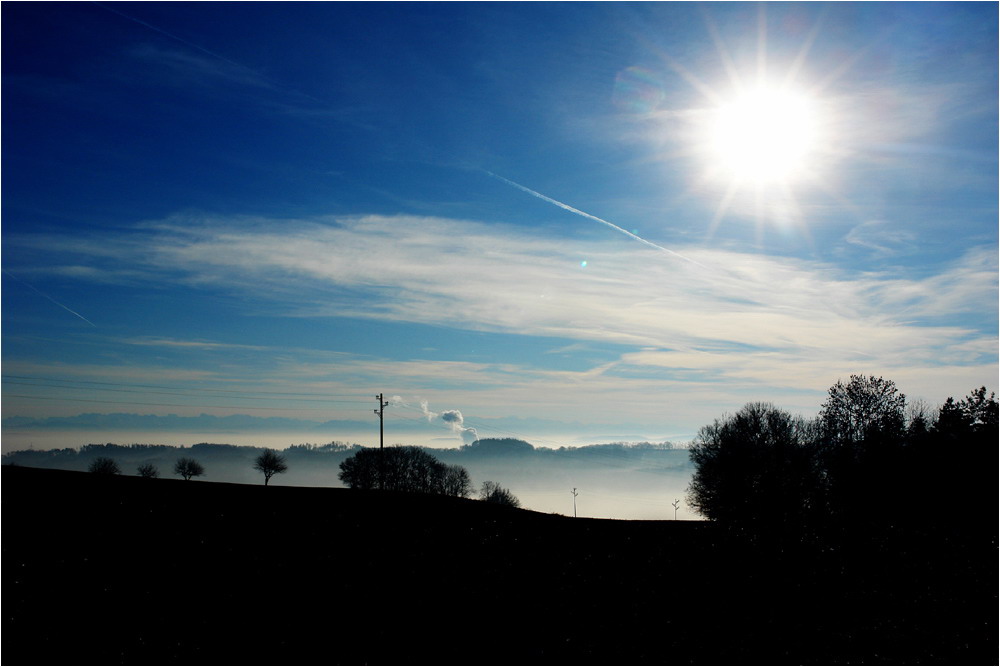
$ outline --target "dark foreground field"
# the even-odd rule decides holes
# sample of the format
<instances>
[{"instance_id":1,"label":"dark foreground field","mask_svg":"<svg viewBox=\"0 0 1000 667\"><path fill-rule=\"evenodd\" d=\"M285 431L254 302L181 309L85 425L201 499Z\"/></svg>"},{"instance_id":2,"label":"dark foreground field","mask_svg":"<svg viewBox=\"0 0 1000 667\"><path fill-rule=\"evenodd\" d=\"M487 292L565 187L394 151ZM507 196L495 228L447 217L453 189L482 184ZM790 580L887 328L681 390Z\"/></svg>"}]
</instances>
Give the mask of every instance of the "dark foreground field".
<instances>
[{"instance_id":1,"label":"dark foreground field","mask_svg":"<svg viewBox=\"0 0 1000 667\"><path fill-rule=\"evenodd\" d=\"M273 487L115 477L7 466L3 467L3 664L723 664L871 663L996 664L997 560L994 525L982 540L963 535L917 538L893 553L777 553L736 546L711 524L696 522L632 522L568 518L507 509L473 501L332 489Z\"/></svg>"}]
</instances>

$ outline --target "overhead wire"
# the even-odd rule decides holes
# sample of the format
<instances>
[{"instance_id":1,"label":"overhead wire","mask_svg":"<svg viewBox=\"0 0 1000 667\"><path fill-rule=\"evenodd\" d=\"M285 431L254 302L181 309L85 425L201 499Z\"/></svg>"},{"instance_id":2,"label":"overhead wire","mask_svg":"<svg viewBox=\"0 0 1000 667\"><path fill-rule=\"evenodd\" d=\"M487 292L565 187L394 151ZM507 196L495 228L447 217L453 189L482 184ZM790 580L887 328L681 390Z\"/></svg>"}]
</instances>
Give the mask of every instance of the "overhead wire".
<instances>
[{"instance_id":1,"label":"overhead wire","mask_svg":"<svg viewBox=\"0 0 1000 667\"><path fill-rule=\"evenodd\" d=\"M55 396L44 396L20 394L5 394L6 397L23 398L35 400L44 400L122 405L139 405L159 407L175 407L198 408L275 411L280 409L300 411L333 412L330 408L317 407L313 408L282 408L255 406L212 405L196 404L185 404L115 400L105 400ZM353 412L361 409L360 408L343 409L339 412Z\"/></svg>"},{"instance_id":2,"label":"overhead wire","mask_svg":"<svg viewBox=\"0 0 1000 667\"><path fill-rule=\"evenodd\" d=\"M252 390L223 389L204 387L192 387L182 390L172 386L147 384L106 382L99 381L56 379L32 376L10 375L1 375L3 382L11 384L28 384L32 386L48 386L73 389L91 389L91 387L76 387L71 385L96 385L110 387L122 387L130 389L158 389L173 390L169 392L150 391L145 393L168 393L172 395L193 396L203 393L220 394L230 398L239 398L249 400L267 400L273 397L279 397L283 401L303 401L314 402L325 401L359 403L369 403L371 400L362 400L360 393L325 393L318 395L314 392L250 391ZM101 389L101 391L125 391L121 389ZM348 397L356 400L345 400L341 397ZM295 397L313 397L311 398L293 398Z\"/></svg>"},{"instance_id":3,"label":"overhead wire","mask_svg":"<svg viewBox=\"0 0 1000 667\"><path fill-rule=\"evenodd\" d=\"M87 389L93 391L105 392L128 393L132 394L137 393L132 389L99 388L95 389L84 387L78 387L66 384L34 382L25 382L10 380L3 380L7 384L35 387L61 388L75 390ZM336 403L368 403L368 401L322 398L282 398L278 400L284 401ZM173 392L154 390L147 390L142 393L148 394L195 397L199 395L195 392ZM265 395L242 396L238 395L226 395L221 397L242 400L276 400L272 397Z\"/></svg>"}]
</instances>

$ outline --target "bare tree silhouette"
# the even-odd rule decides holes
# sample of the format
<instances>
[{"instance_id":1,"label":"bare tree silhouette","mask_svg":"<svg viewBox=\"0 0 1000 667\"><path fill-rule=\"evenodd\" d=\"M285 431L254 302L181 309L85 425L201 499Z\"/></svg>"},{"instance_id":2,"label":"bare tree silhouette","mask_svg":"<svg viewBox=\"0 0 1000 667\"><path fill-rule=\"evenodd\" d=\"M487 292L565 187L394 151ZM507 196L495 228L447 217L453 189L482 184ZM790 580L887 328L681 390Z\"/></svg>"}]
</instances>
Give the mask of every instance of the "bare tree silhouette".
<instances>
[{"instance_id":1,"label":"bare tree silhouette","mask_svg":"<svg viewBox=\"0 0 1000 667\"><path fill-rule=\"evenodd\" d=\"M149 463L138 465L137 471L138 475L143 478L155 478L159 477L159 472L155 465Z\"/></svg>"},{"instance_id":2,"label":"bare tree silhouette","mask_svg":"<svg viewBox=\"0 0 1000 667\"><path fill-rule=\"evenodd\" d=\"M280 474L286 472L288 467L283 456L271 449L265 449L254 461L253 469L263 473L265 478L265 486L267 486L271 477L275 474Z\"/></svg>"},{"instance_id":3,"label":"bare tree silhouette","mask_svg":"<svg viewBox=\"0 0 1000 667\"><path fill-rule=\"evenodd\" d=\"M480 491L480 500L516 508L520 507L520 502L515 495L498 483L491 481L484 481Z\"/></svg>"},{"instance_id":4,"label":"bare tree silhouette","mask_svg":"<svg viewBox=\"0 0 1000 667\"><path fill-rule=\"evenodd\" d=\"M174 473L183 477L184 481L188 481L193 477L205 475L205 469L201 464L192 458L182 457L176 463L174 467Z\"/></svg>"},{"instance_id":5,"label":"bare tree silhouette","mask_svg":"<svg viewBox=\"0 0 1000 667\"><path fill-rule=\"evenodd\" d=\"M444 471L442 483L442 493L448 496L466 498L472 493L472 486L470 477L468 472L464 467L457 465L448 465Z\"/></svg>"},{"instance_id":6,"label":"bare tree silhouette","mask_svg":"<svg viewBox=\"0 0 1000 667\"><path fill-rule=\"evenodd\" d=\"M92 461L88 467L88 471L92 473L104 475L115 475L120 474L121 470L116 461L109 457L98 457Z\"/></svg>"}]
</instances>

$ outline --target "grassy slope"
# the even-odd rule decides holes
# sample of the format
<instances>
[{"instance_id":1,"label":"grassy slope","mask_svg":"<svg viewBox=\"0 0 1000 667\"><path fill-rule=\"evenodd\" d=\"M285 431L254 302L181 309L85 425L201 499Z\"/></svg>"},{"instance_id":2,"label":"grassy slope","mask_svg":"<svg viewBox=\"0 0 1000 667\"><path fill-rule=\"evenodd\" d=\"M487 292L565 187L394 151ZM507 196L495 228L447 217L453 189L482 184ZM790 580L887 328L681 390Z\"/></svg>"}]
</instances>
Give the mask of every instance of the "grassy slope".
<instances>
[{"instance_id":1,"label":"grassy slope","mask_svg":"<svg viewBox=\"0 0 1000 667\"><path fill-rule=\"evenodd\" d=\"M995 550L989 566L994 587L979 596L994 603L990 611L969 611L980 593L964 590L965 578L943 592L920 580L881 581L878 568L859 577L831 565L808 565L726 546L715 526L702 522L631 522L568 518L490 506L476 501L331 489L252 486L166 479L154 480L4 466L3 471L3 664L527 664L686 664L881 662L993 662L995 658ZM968 627L983 620L990 628Z\"/></svg>"}]
</instances>

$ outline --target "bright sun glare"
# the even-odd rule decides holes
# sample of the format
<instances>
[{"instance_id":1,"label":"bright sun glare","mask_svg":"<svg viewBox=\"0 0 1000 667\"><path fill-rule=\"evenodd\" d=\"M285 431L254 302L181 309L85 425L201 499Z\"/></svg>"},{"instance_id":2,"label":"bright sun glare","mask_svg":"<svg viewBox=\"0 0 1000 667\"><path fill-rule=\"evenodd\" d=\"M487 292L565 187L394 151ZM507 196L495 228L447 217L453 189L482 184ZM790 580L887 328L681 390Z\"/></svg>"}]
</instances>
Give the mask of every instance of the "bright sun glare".
<instances>
[{"instance_id":1,"label":"bright sun glare","mask_svg":"<svg viewBox=\"0 0 1000 667\"><path fill-rule=\"evenodd\" d=\"M806 96L775 88L761 87L736 96L716 110L709 128L708 144L713 165L732 180L759 185L787 184L800 178L809 167L808 160L817 143L815 111Z\"/></svg>"}]
</instances>

